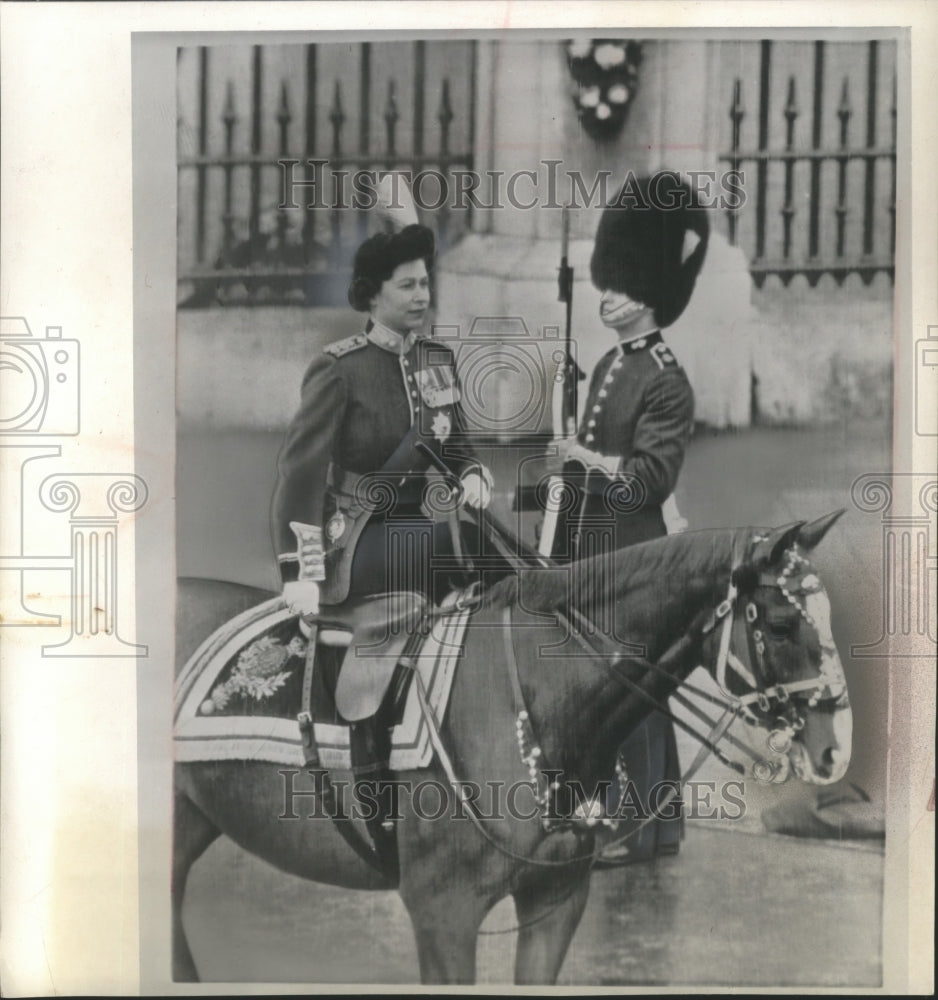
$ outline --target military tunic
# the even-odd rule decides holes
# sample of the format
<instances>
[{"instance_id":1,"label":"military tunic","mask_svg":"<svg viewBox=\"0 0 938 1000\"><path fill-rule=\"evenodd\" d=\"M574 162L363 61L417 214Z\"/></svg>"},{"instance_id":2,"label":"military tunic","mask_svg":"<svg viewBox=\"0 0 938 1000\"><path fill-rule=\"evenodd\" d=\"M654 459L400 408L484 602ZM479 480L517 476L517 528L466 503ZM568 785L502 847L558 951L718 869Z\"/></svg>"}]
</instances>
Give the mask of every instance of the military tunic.
<instances>
[{"instance_id":1,"label":"military tunic","mask_svg":"<svg viewBox=\"0 0 938 1000\"><path fill-rule=\"evenodd\" d=\"M283 581L308 578L322 581L322 603L338 604L351 594L372 593L383 589L379 576L386 557L385 529L390 519L413 528L422 538L414 543L419 548L431 542L435 553L446 547L449 524L432 522L423 506L430 459L413 449L418 439L426 442L459 474L479 467L463 434L453 353L448 346L412 333L405 338L371 322L364 333L325 347L309 366L302 383L300 406L288 429L278 461L278 482L272 510L272 528Z\"/></svg>"},{"instance_id":2,"label":"military tunic","mask_svg":"<svg viewBox=\"0 0 938 1000\"><path fill-rule=\"evenodd\" d=\"M566 518L558 524L553 553L558 558L577 558L590 552L589 532L615 530L614 549L666 535L661 505L674 490L693 425L694 396L686 375L658 330L618 344L604 355L593 372L578 434L564 467L564 479L577 496Z\"/></svg>"}]
</instances>

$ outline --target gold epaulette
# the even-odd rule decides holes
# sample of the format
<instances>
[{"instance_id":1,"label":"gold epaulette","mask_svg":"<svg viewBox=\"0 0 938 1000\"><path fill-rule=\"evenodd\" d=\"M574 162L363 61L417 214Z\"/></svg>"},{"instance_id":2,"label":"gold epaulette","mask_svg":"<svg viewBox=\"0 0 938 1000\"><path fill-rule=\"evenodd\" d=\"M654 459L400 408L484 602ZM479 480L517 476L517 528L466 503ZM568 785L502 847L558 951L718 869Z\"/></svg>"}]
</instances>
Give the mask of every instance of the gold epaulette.
<instances>
[{"instance_id":1,"label":"gold epaulette","mask_svg":"<svg viewBox=\"0 0 938 1000\"><path fill-rule=\"evenodd\" d=\"M368 342L367 338L361 333L327 345L323 349L324 353L337 358L366 346Z\"/></svg>"}]
</instances>

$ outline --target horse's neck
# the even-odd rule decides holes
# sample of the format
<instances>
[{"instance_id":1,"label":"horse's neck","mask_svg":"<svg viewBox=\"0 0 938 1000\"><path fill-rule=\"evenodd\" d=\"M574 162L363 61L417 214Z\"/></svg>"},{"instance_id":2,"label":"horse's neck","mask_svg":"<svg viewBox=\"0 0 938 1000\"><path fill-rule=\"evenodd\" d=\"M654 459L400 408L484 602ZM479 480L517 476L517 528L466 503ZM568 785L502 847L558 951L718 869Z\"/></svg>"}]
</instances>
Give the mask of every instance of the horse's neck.
<instances>
[{"instance_id":1,"label":"horse's neck","mask_svg":"<svg viewBox=\"0 0 938 1000\"><path fill-rule=\"evenodd\" d=\"M633 691L621 677L622 673L636 681L655 699L663 704L674 685L667 675L641 670L626 658L611 666L611 655L601 662L584 654L563 662L563 683L556 683L556 671L550 670L553 680L547 680L545 661L537 662L536 648L528 641L524 678L536 692L536 719L549 762L588 783L611 777L617 748L651 708L649 701ZM726 531L675 537L650 544L660 548L660 552L646 548L643 557L625 550L617 555L613 615L615 634L599 636L603 648L624 648L621 643L632 643L644 650L643 657L653 663L675 642L687 633L695 617L703 610L715 607L726 593L738 534ZM670 676L680 680L695 668L697 647L690 647L685 656L672 665Z\"/></svg>"}]
</instances>

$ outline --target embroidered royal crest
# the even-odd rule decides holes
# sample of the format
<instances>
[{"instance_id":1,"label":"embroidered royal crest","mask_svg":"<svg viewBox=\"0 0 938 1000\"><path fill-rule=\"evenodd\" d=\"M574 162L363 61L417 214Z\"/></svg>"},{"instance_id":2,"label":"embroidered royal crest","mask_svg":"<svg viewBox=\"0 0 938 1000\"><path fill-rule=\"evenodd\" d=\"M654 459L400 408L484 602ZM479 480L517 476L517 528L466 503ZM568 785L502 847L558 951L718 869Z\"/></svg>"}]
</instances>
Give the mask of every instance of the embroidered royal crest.
<instances>
[{"instance_id":1,"label":"embroidered royal crest","mask_svg":"<svg viewBox=\"0 0 938 1000\"><path fill-rule=\"evenodd\" d=\"M442 411L435 414L431 426L432 432L437 440L441 442L445 442L449 436L451 431L451 421L449 415Z\"/></svg>"},{"instance_id":2,"label":"embroidered royal crest","mask_svg":"<svg viewBox=\"0 0 938 1000\"><path fill-rule=\"evenodd\" d=\"M436 366L420 370L417 374L418 385L425 404L432 409L455 404L459 398L452 369L448 367Z\"/></svg>"},{"instance_id":3,"label":"embroidered royal crest","mask_svg":"<svg viewBox=\"0 0 938 1000\"><path fill-rule=\"evenodd\" d=\"M268 699L282 687L305 656L307 644L297 635L285 646L276 638L266 635L255 641L240 653L238 661L227 680L215 686L210 697L201 704L200 713L205 715L224 710L232 698L238 696L248 697L256 701ZM293 666L283 669L291 659L297 659Z\"/></svg>"}]
</instances>

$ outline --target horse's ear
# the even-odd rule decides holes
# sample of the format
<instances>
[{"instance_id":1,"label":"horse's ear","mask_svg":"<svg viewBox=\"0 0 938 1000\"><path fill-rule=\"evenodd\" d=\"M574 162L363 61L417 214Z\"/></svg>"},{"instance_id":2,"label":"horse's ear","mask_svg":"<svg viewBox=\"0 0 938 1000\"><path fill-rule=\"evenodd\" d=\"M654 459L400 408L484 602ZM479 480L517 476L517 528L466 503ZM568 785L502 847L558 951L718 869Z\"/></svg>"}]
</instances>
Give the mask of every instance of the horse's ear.
<instances>
[{"instance_id":1,"label":"horse's ear","mask_svg":"<svg viewBox=\"0 0 938 1000\"><path fill-rule=\"evenodd\" d=\"M805 550L811 550L819 543L833 524L845 513L846 509L842 508L831 512L805 525L801 529L798 534L797 541Z\"/></svg>"},{"instance_id":2,"label":"horse's ear","mask_svg":"<svg viewBox=\"0 0 938 1000\"><path fill-rule=\"evenodd\" d=\"M771 565L777 562L785 551L793 545L798 539L799 533L805 525L805 521L799 521L787 526L777 528L770 531L768 537L758 543L753 551L751 561L755 565Z\"/></svg>"}]
</instances>

